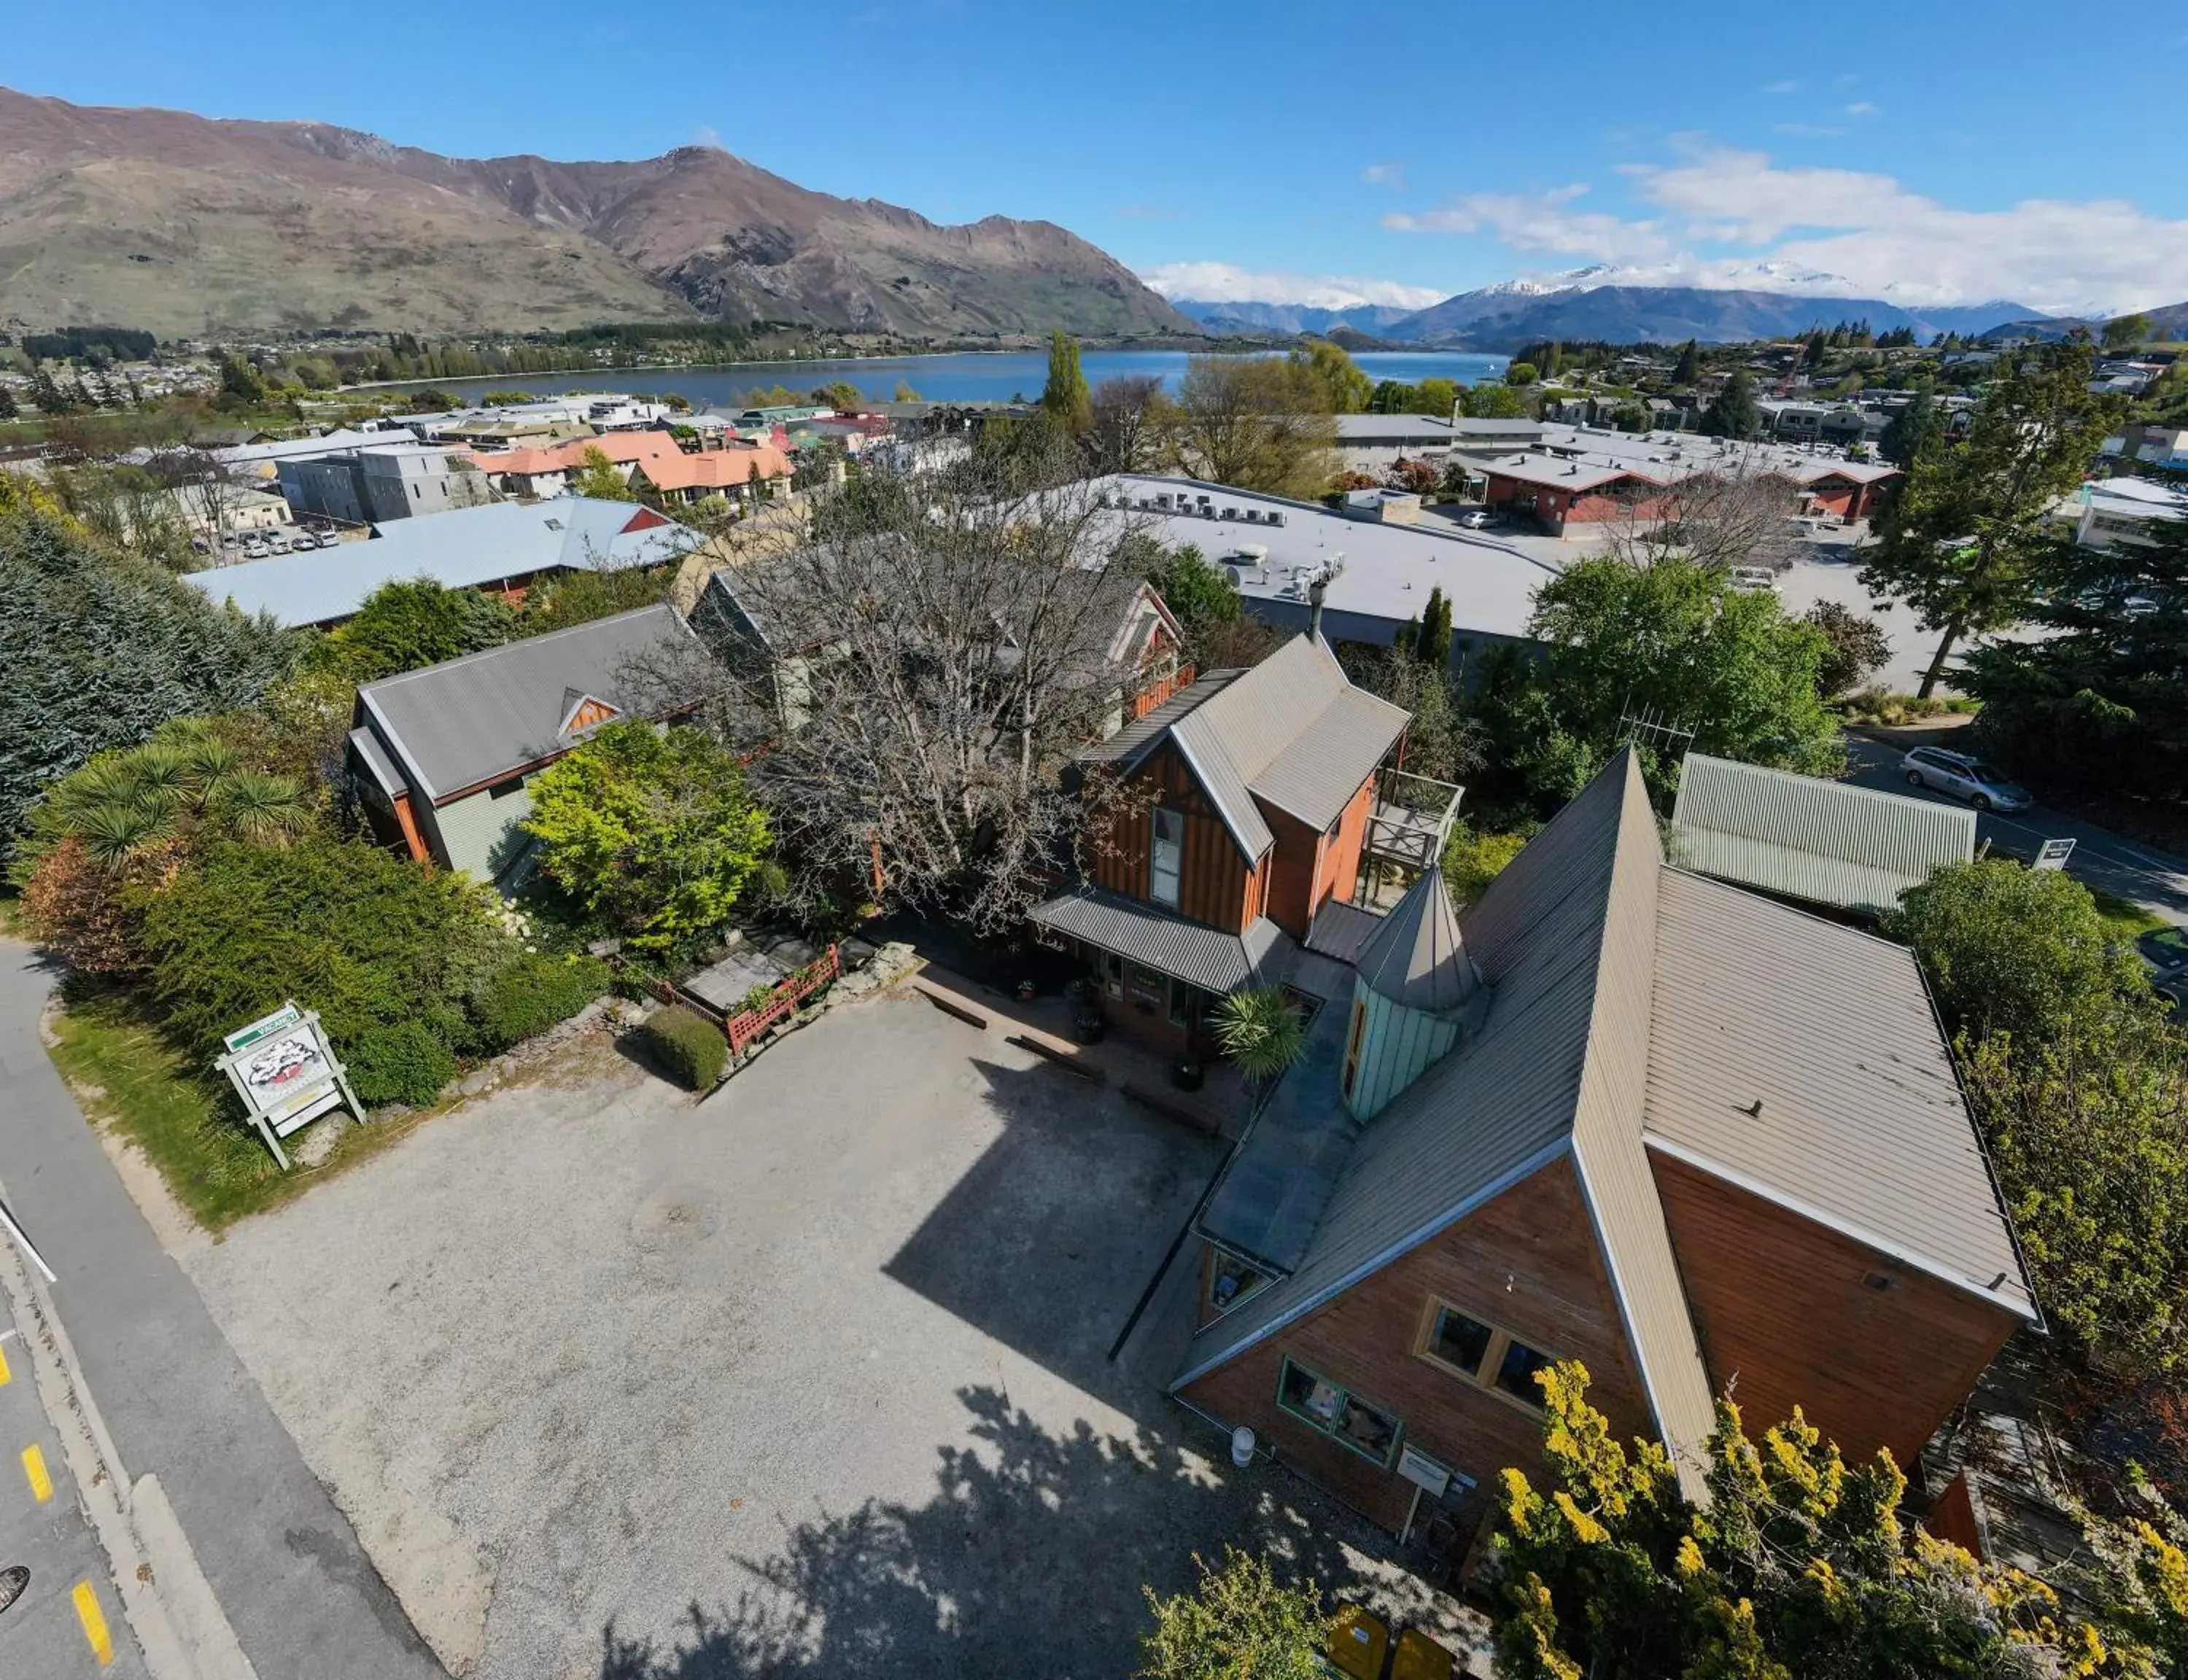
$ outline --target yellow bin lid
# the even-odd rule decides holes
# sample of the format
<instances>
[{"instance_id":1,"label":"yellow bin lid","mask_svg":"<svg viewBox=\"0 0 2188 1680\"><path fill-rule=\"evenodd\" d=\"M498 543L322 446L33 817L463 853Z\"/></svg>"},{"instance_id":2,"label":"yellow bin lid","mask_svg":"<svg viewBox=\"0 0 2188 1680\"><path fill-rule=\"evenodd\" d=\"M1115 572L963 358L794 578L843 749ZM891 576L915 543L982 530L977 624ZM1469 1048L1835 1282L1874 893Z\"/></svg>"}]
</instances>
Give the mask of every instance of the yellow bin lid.
<instances>
[{"instance_id":1,"label":"yellow bin lid","mask_svg":"<svg viewBox=\"0 0 2188 1680\"><path fill-rule=\"evenodd\" d=\"M1407 1627L1399 1635L1390 1680L1452 1680L1456 1672L1456 1660L1451 1652L1417 1628Z\"/></svg>"},{"instance_id":2,"label":"yellow bin lid","mask_svg":"<svg viewBox=\"0 0 2188 1680\"><path fill-rule=\"evenodd\" d=\"M1379 1619L1360 1605L1347 1604L1339 1605L1329 1645L1329 1660L1339 1672L1356 1680L1380 1680L1390 1643L1388 1629Z\"/></svg>"}]
</instances>

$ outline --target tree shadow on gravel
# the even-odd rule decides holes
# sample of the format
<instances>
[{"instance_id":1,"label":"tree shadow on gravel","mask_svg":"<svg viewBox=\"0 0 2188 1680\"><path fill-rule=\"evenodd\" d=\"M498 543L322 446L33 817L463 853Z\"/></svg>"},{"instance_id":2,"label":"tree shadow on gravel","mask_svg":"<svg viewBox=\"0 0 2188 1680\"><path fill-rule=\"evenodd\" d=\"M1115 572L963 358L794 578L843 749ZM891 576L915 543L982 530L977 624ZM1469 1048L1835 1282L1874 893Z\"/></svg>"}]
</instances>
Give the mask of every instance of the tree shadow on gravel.
<instances>
[{"instance_id":1,"label":"tree shadow on gravel","mask_svg":"<svg viewBox=\"0 0 2188 1680\"><path fill-rule=\"evenodd\" d=\"M1373 1552L1383 1549L1363 1524L1317 1502L1309 1525L1305 1490L1282 1472L1258 1464L1243 1472L1187 1457L1185 1443L1147 1425L1125 1436L1102 1435L1083 1422L1067 1436L1044 1432L997 1388L961 1390L975 1445L942 1449L934 1497L918 1508L877 1501L788 1528L776 1556L730 1559L743 1583L720 1605L691 1604L682 1632L665 1646L604 1628L600 1680L855 1680L855 1677L995 1677L999 1680L1120 1680L1138 1666L1138 1637L1148 1621L1142 1583L1169 1593L1193 1582L1192 1553L1218 1559L1226 1541L1271 1556L1281 1573L1308 1575L1335 1597L1365 1596L1384 1613L1404 1619L1408 1607L1356 1577L1339 1537Z\"/></svg>"}]
</instances>

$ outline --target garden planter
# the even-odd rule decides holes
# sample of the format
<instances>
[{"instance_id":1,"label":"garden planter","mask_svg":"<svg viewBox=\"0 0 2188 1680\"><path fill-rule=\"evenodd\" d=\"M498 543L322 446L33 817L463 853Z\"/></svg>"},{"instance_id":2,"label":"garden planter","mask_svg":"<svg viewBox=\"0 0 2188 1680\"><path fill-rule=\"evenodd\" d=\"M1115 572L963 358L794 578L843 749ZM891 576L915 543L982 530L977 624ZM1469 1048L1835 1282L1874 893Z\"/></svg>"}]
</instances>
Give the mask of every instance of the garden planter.
<instances>
[{"instance_id":1,"label":"garden planter","mask_svg":"<svg viewBox=\"0 0 2188 1680\"><path fill-rule=\"evenodd\" d=\"M1195 1092L1202 1088L1204 1077L1204 1066L1198 1058L1186 1057L1176 1061L1171 1064L1170 1075L1172 1084L1179 1090Z\"/></svg>"},{"instance_id":2,"label":"garden planter","mask_svg":"<svg viewBox=\"0 0 2188 1680\"><path fill-rule=\"evenodd\" d=\"M1073 1026L1074 1038L1082 1044L1091 1045L1101 1042L1106 1035L1106 1020L1100 1013L1092 1012L1081 1012L1074 1018Z\"/></svg>"}]
</instances>

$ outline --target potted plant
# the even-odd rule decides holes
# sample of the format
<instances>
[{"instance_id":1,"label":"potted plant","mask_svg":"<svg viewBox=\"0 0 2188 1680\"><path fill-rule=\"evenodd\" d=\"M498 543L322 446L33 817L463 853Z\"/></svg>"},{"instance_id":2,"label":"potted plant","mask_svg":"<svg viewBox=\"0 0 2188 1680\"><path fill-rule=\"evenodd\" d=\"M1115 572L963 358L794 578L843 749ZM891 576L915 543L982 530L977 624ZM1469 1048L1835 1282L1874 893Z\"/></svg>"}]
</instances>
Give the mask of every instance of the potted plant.
<instances>
[{"instance_id":1,"label":"potted plant","mask_svg":"<svg viewBox=\"0 0 2188 1680\"><path fill-rule=\"evenodd\" d=\"M1074 1038L1082 1044L1091 1045L1101 1042L1106 1035L1106 1019L1098 1007L1091 1001L1083 1001L1074 1012L1072 1023Z\"/></svg>"},{"instance_id":2,"label":"potted plant","mask_svg":"<svg viewBox=\"0 0 2188 1680\"><path fill-rule=\"evenodd\" d=\"M1218 1006L1215 1025L1216 1038L1236 1068L1258 1088L1265 1091L1298 1060L1305 1047L1305 1031L1297 1007L1277 988L1267 987L1231 994Z\"/></svg>"},{"instance_id":3,"label":"potted plant","mask_svg":"<svg viewBox=\"0 0 2188 1680\"><path fill-rule=\"evenodd\" d=\"M1202 1088L1204 1077L1204 1067L1199 1057L1188 1053L1176 1059L1171 1065L1170 1076L1173 1085L1184 1091L1196 1091Z\"/></svg>"},{"instance_id":4,"label":"potted plant","mask_svg":"<svg viewBox=\"0 0 2188 1680\"><path fill-rule=\"evenodd\" d=\"M1020 978L1016 984L1015 991L1017 998L1021 1001L1029 1002L1035 1000L1038 994L1038 986L1035 979L1029 976Z\"/></svg>"}]
</instances>

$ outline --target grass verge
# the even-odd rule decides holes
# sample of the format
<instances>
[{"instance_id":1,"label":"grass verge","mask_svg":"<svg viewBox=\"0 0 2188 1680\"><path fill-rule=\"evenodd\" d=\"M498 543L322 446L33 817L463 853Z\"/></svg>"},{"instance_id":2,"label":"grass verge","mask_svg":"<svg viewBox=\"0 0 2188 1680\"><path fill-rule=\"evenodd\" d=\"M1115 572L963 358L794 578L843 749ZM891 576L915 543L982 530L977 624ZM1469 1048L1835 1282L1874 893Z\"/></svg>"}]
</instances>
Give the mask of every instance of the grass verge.
<instances>
[{"instance_id":1,"label":"grass verge","mask_svg":"<svg viewBox=\"0 0 2188 1680\"><path fill-rule=\"evenodd\" d=\"M2167 919L2140 905L2099 888L2089 888L2099 914L2123 943L2132 943L2143 933L2172 925Z\"/></svg>"}]
</instances>

